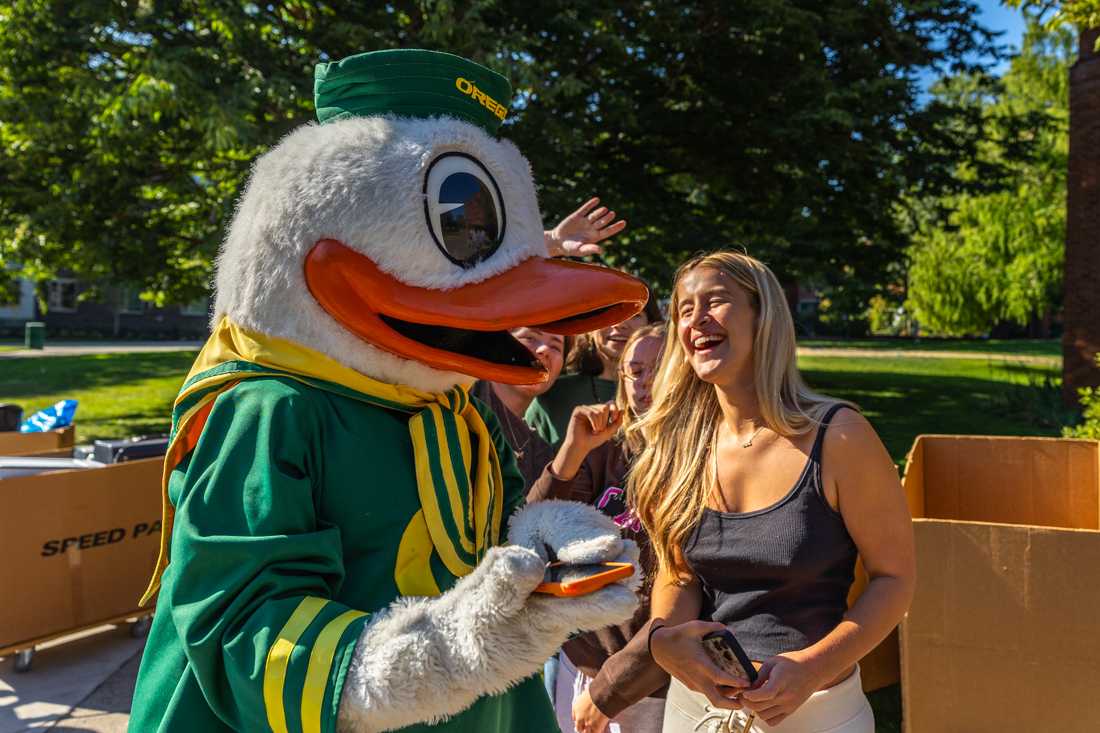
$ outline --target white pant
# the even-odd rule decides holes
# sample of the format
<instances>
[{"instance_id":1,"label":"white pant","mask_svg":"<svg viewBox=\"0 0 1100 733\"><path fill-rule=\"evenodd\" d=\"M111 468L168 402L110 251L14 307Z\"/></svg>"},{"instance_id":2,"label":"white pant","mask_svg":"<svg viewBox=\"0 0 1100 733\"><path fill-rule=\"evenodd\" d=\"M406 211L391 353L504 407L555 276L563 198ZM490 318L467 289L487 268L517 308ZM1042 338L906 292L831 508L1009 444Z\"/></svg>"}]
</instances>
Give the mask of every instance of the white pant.
<instances>
[{"instance_id":1,"label":"white pant","mask_svg":"<svg viewBox=\"0 0 1100 733\"><path fill-rule=\"evenodd\" d=\"M575 668L563 650L559 655L560 662L555 689L555 710L559 727L563 733L576 733L572 720L572 706L574 698L588 687L592 679ZM607 733L661 733L665 703L664 699L647 697L624 710L610 722Z\"/></svg>"},{"instance_id":2,"label":"white pant","mask_svg":"<svg viewBox=\"0 0 1100 733\"><path fill-rule=\"evenodd\" d=\"M815 692L797 709L778 726L770 726L757 718L749 730L753 733L875 733L873 712L864 694L858 665L855 672L835 686ZM712 707L702 694L691 691L674 677L670 686L665 713L663 733L710 733L723 730L723 725L730 717L731 711ZM730 730L734 733L741 733L749 712L740 710L733 712Z\"/></svg>"}]
</instances>

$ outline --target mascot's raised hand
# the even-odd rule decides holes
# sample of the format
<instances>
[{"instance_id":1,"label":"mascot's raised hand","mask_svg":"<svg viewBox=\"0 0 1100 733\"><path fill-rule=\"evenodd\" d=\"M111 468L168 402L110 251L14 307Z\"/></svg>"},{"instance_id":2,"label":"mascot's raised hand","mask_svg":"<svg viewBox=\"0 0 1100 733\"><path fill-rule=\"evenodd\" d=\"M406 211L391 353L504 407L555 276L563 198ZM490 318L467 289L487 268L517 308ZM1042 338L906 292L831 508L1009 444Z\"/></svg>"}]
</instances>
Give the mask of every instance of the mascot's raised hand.
<instances>
[{"instance_id":1,"label":"mascot's raised hand","mask_svg":"<svg viewBox=\"0 0 1100 733\"><path fill-rule=\"evenodd\" d=\"M575 599L533 593L550 556L573 563L636 558L636 551L597 510L564 501L522 507L525 488L495 416L467 393L474 378L518 384L546 379L541 365L508 331L525 325L567 335L624 321L642 308L649 294L635 278L604 268L550 259L529 166L514 145L495 137L512 92L505 78L455 55L415 50L370 52L318 67L315 84L318 123L302 126L257 160L218 259L213 330L177 397L165 473L162 548L146 600L157 597L157 610L139 675L130 725L131 731L441 731L553 733L557 723L536 671L571 632L603 627L632 615L636 577Z\"/></svg>"}]
</instances>

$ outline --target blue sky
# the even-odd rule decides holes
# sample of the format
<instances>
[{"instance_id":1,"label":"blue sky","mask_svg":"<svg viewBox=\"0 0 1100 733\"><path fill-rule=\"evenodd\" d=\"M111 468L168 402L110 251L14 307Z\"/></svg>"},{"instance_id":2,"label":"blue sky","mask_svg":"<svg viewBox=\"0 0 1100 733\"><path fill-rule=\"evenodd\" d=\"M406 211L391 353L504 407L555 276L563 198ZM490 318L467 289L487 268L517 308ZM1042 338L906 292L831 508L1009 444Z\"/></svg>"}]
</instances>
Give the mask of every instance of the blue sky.
<instances>
[{"instance_id":1,"label":"blue sky","mask_svg":"<svg viewBox=\"0 0 1100 733\"><path fill-rule=\"evenodd\" d=\"M978 0L977 4L981 7L980 18L983 25L992 30L1006 32L999 39L1001 43L1013 46L1018 51L1025 26L1023 15L1019 9L1006 7L998 0ZM1003 62L996 70L1003 71L1007 66L1007 62Z\"/></svg>"},{"instance_id":2,"label":"blue sky","mask_svg":"<svg viewBox=\"0 0 1100 733\"><path fill-rule=\"evenodd\" d=\"M979 20L983 26L993 31L1002 31L1003 35L998 38L998 44L1010 46L1010 52L1018 51L1025 27L1024 17L1019 9L1006 7L998 0L976 0L979 10ZM927 90L939 77L929 70L920 76L921 85L924 90L920 97L922 102L928 101ZM991 73L1000 74L1007 70L1009 60L1005 59L990 69Z\"/></svg>"}]
</instances>

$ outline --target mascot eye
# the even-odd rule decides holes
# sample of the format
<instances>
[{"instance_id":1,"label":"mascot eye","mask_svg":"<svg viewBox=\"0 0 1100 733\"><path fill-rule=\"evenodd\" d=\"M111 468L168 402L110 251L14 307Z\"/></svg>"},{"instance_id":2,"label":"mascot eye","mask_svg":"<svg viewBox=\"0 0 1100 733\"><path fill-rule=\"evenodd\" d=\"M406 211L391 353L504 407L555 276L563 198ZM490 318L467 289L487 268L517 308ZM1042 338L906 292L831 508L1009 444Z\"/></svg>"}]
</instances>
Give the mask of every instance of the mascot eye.
<instances>
[{"instance_id":1,"label":"mascot eye","mask_svg":"<svg viewBox=\"0 0 1100 733\"><path fill-rule=\"evenodd\" d=\"M499 247L503 239L505 227L505 213L499 188L489 172L480 162L468 155L460 153L447 153L436 158L429 167L424 182L425 210L429 229L436 244L449 260L464 268L472 267L492 255Z\"/></svg>"}]
</instances>

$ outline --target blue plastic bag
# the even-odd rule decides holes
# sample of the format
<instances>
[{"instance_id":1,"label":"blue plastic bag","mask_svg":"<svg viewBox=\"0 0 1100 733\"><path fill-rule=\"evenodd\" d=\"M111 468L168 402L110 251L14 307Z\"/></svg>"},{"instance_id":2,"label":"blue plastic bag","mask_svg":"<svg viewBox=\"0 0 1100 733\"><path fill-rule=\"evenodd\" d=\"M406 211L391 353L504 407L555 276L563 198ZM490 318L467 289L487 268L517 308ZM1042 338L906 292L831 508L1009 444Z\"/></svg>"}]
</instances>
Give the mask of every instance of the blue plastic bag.
<instances>
[{"instance_id":1,"label":"blue plastic bag","mask_svg":"<svg viewBox=\"0 0 1100 733\"><path fill-rule=\"evenodd\" d=\"M21 433L43 432L66 427L72 424L78 401L71 399L67 399L58 402L53 406L39 411L23 422L20 428Z\"/></svg>"}]
</instances>

